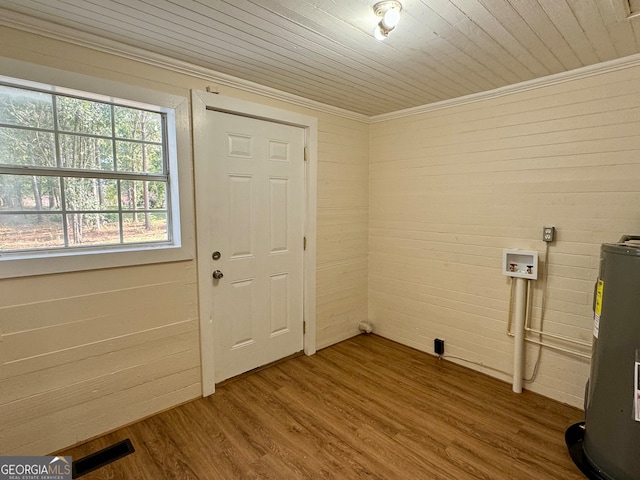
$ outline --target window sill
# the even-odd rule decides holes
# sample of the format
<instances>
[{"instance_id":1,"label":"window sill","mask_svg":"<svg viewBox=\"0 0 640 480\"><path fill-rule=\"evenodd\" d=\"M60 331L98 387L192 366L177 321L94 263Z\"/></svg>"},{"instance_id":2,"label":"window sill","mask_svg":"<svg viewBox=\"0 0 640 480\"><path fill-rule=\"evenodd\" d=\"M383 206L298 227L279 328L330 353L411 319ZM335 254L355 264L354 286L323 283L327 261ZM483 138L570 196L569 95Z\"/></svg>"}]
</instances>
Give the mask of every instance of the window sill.
<instances>
[{"instance_id":1,"label":"window sill","mask_svg":"<svg viewBox=\"0 0 640 480\"><path fill-rule=\"evenodd\" d=\"M195 256L184 247L167 245L141 247L121 248L110 250L105 249L85 251L80 254L76 251L49 251L38 253L31 252L27 255L13 254L0 254L0 279L63 273L90 270L175 262L193 260Z\"/></svg>"}]
</instances>

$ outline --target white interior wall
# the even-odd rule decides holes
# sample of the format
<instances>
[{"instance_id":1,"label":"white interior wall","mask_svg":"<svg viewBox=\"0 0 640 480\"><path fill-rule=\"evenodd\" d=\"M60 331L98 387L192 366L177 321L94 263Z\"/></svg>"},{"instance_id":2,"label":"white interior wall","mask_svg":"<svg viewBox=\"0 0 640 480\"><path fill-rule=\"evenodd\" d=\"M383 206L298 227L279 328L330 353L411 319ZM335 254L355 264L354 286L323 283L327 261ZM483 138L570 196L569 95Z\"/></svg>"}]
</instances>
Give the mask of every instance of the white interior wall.
<instances>
[{"instance_id":1,"label":"white interior wall","mask_svg":"<svg viewBox=\"0 0 640 480\"><path fill-rule=\"evenodd\" d=\"M0 455L18 454L25 455L47 454L200 396L201 392L197 305L196 264L193 260L148 266L137 266L0 280ZM292 104L207 81L197 77L131 59L0 26L0 52L5 57L190 98L190 89L205 90L208 85L222 94L318 117L317 300L316 305L317 345L318 349L357 334L358 322L367 318L368 164L368 126L366 122ZM1 71L2 76L20 76L16 72Z\"/></svg>"},{"instance_id":2,"label":"white interior wall","mask_svg":"<svg viewBox=\"0 0 640 480\"><path fill-rule=\"evenodd\" d=\"M511 281L501 274L501 257L504 247L539 251L541 262L549 261L544 330L591 343L593 325L592 294L598 271L600 243L617 241L622 234L640 232L640 81L640 67L632 67L522 92L375 123L371 127L370 161L369 316L379 334L431 353L435 336L445 339L445 353L478 363L486 367L450 359L510 381L513 341L506 334ZM524 387L581 408L589 360L544 348L537 380ZM540 320L544 280L533 282L533 321L536 326ZM542 228L545 224L557 227L557 241L550 245L549 258L545 260ZM529 346L525 376L532 375L537 348ZM576 348L590 355L590 348Z\"/></svg>"}]
</instances>

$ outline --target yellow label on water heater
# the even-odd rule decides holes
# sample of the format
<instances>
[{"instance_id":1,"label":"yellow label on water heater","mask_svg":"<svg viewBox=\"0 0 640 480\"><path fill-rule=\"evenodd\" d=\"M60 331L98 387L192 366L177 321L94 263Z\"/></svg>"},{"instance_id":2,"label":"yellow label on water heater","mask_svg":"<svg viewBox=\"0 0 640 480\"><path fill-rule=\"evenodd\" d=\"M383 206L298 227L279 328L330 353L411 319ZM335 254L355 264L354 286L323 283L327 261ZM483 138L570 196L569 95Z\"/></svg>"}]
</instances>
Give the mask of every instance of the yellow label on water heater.
<instances>
[{"instance_id":1,"label":"yellow label on water heater","mask_svg":"<svg viewBox=\"0 0 640 480\"><path fill-rule=\"evenodd\" d=\"M602 301L603 297L604 283L600 278L597 282L597 286L595 304L595 311L596 315L601 316L602 308Z\"/></svg>"}]
</instances>

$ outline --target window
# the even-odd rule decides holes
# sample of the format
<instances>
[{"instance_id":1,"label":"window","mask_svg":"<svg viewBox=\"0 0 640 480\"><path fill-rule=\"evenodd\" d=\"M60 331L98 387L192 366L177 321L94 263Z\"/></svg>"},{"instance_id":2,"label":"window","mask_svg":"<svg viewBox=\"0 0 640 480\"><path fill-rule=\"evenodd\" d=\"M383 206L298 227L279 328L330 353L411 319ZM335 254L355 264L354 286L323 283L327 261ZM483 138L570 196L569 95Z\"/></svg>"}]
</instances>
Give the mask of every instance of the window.
<instances>
[{"instance_id":1,"label":"window","mask_svg":"<svg viewBox=\"0 0 640 480\"><path fill-rule=\"evenodd\" d=\"M190 187L184 180L178 181L178 165L188 179L191 172L188 138L188 103L186 99L116 83L60 72L63 78L73 77L72 84L96 86L100 93L92 93L0 76L0 278L18 276L181 260L193 258L192 234L180 220L184 214L191 218L193 207L188 194L180 196L179 185ZM51 69L33 66L49 75ZM178 144L182 153L178 158Z\"/></svg>"},{"instance_id":2,"label":"window","mask_svg":"<svg viewBox=\"0 0 640 480\"><path fill-rule=\"evenodd\" d=\"M29 250L170 242L169 185L166 140L166 115L159 112L5 85L0 85L0 250L7 252Z\"/></svg>"}]
</instances>

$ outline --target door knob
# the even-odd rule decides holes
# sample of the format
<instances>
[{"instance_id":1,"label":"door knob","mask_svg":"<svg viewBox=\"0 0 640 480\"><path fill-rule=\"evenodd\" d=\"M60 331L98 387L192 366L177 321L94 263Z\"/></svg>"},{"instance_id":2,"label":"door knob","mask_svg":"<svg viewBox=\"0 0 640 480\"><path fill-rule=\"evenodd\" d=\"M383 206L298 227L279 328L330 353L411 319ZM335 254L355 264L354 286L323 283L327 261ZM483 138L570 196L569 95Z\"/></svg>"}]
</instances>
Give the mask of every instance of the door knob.
<instances>
[{"instance_id":1,"label":"door knob","mask_svg":"<svg viewBox=\"0 0 640 480\"><path fill-rule=\"evenodd\" d=\"M212 275L214 279L218 280L219 279L223 278L223 273L219 270L215 270Z\"/></svg>"}]
</instances>

